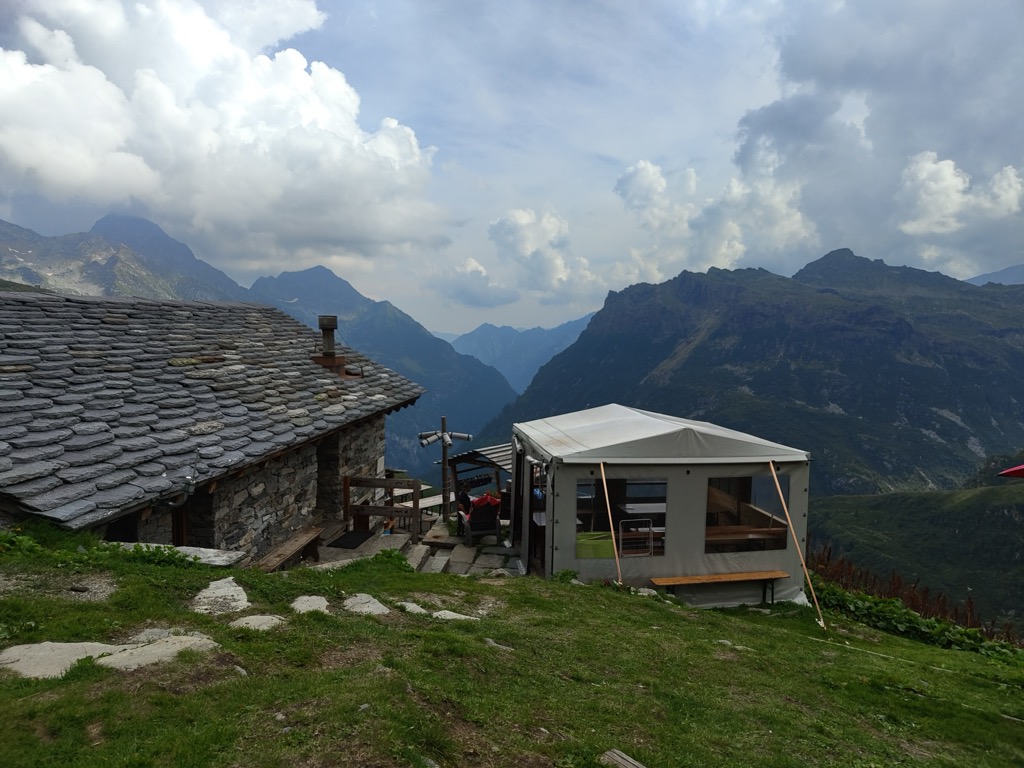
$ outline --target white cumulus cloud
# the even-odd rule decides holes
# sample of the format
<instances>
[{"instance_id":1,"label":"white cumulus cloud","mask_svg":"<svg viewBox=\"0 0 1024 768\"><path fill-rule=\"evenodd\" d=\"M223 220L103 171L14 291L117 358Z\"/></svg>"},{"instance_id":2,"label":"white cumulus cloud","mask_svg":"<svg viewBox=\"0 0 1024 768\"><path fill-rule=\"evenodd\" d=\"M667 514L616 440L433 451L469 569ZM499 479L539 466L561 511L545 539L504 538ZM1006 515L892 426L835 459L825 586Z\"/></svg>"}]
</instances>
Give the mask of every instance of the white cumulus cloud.
<instances>
[{"instance_id":1,"label":"white cumulus cloud","mask_svg":"<svg viewBox=\"0 0 1024 768\"><path fill-rule=\"evenodd\" d=\"M771 151L759 150L753 153L757 160L748 162L743 176L731 179L717 197L697 203L673 201L662 168L649 161L641 161L627 169L616 182L615 189L627 209L635 215L642 228L653 237L652 244L644 248L632 248L629 261L620 261L615 268L616 278L624 280L662 281L684 269L701 271L713 266L729 268L738 265L752 246L760 256L817 240L813 225L800 211L800 184L775 177L777 159ZM697 188L697 176L691 168L682 175L682 194L693 197Z\"/></svg>"},{"instance_id":2,"label":"white cumulus cloud","mask_svg":"<svg viewBox=\"0 0 1024 768\"><path fill-rule=\"evenodd\" d=\"M309 0L272 0L268 2L171 0L150 4L110 0L98 4L58 0L23 2L14 36L18 44L0 51L0 203L9 208L14 195L31 195L118 207L151 216L213 263L232 263L236 272L263 273L304 266L341 256L384 257L445 244L443 213L426 195L434 149L421 146L413 129L387 116L372 130L359 124L360 98L341 71L288 48L271 50L278 42L321 25L325 15ZM301 242L310 264L294 264L293 255Z\"/></svg>"},{"instance_id":3,"label":"white cumulus cloud","mask_svg":"<svg viewBox=\"0 0 1024 768\"><path fill-rule=\"evenodd\" d=\"M434 285L451 303L462 306L482 308L502 306L517 301L520 297L519 291L492 279L483 265L471 256L450 270L445 271L434 279Z\"/></svg>"},{"instance_id":4,"label":"white cumulus cloud","mask_svg":"<svg viewBox=\"0 0 1024 768\"><path fill-rule=\"evenodd\" d=\"M550 212L538 212L532 209L514 209L490 223L488 230L489 237L497 248L499 260L515 266L521 278L519 282L526 292L534 294L543 301L554 301L585 292L598 282L585 258L574 256L569 247L569 223Z\"/></svg>"},{"instance_id":5,"label":"white cumulus cloud","mask_svg":"<svg viewBox=\"0 0 1024 768\"><path fill-rule=\"evenodd\" d=\"M973 189L969 175L948 159L939 160L936 152L924 151L911 158L901 176L903 194L912 204L912 217L899 223L900 230L909 235L942 235L955 232L980 219L998 219L1020 213L1024 186L1014 166L1005 166L991 178L987 188Z\"/></svg>"}]
</instances>

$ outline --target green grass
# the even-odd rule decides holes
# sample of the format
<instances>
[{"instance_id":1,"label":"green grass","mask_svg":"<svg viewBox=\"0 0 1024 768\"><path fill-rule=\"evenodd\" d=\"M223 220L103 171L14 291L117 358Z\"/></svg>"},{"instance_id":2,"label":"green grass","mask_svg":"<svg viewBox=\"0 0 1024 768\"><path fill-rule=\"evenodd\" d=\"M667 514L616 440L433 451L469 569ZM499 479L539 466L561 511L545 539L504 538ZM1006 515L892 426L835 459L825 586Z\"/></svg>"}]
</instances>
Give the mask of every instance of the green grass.
<instances>
[{"instance_id":1,"label":"green grass","mask_svg":"<svg viewBox=\"0 0 1024 768\"><path fill-rule=\"evenodd\" d=\"M945 594L953 602L961 604L969 594L985 623L1013 624L1018 634L1024 634L1024 591L1020 588L1024 575L1024 561L1020 559L1022 521L1024 517L1024 484L1007 483L997 486L938 492L822 497L813 499L809 517L811 540L817 544L832 543L834 555L840 555L885 579L895 570L905 582Z\"/></svg>"},{"instance_id":2,"label":"green grass","mask_svg":"<svg viewBox=\"0 0 1024 768\"><path fill-rule=\"evenodd\" d=\"M31 587L0 594L0 648L44 639L118 641L147 626L172 626L205 632L222 646L212 653L184 653L174 662L122 674L84 660L59 680L28 680L0 671L0 751L4 766L426 766L428 759L444 766L592 766L602 752L617 747L649 767L666 766L1008 766L1024 764L1024 664L918 644L827 614L828 634L816 626L814 610L781 603L771 610L693 610L677 603L599 587L530 579L485 580L410 573L388 557L333 571L297 569L281 574L220 570L120 556L82 556L73 564L48 552L0 554L0 578L31 578ZM229 628L225 619L189 612L186 602L212 579L230 575L245 587L255 612L283 614L288 623L270 633ZM481 621L448 623L395 611L384 617L354 616L341 610L342 596L357 592L483 615ZM70 580L110 576L120 588L104 602L74 601L58 587ZM327 596L333 615L291 613L288 604L302 593Z\"/></svg>"}]
</instances>

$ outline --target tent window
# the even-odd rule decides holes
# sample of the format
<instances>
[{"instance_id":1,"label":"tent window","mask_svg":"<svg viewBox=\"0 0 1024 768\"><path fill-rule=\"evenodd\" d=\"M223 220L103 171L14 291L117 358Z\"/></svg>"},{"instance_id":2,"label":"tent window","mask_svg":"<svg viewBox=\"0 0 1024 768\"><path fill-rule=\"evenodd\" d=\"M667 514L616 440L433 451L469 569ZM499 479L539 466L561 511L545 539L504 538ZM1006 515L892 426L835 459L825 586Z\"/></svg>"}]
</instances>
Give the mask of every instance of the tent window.
<instances>
[{"instance_id":1,"label":"tent window","mask_svg":"<svg viewBox=\"0 0 1024 768\"><path fill-rule=\"evenodd\" d=\"M789 533L781 503L771 474L745 477L715 478L709 479L707 500L705 553L741 552L786 549ZM789 500L789 476L779 475L779 481L788 506Z\"/></svg>"},{"instance_id":2,"label":"tent window","mask_svg":"<svg viewBox=\"0 0 1024 768\"><path fill-rule=\"evenodd\" d=\"M607 479L608 497L606 502L602 481L589 479L577 482L576 558L612 558L616 555L613 546L618 545L619 557L642 556L663 556L665 551L667 492L667 481L663 479ZM615 544L612 535L613 526Z\"/></svg>"}]
</instances>

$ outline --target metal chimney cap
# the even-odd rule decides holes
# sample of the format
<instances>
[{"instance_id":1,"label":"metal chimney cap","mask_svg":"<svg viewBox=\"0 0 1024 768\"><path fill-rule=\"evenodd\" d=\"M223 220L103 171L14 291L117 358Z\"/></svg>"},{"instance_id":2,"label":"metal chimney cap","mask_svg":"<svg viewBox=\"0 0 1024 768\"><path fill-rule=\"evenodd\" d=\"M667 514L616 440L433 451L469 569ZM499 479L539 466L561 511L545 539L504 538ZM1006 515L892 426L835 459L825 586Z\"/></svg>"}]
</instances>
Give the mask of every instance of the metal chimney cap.
<instances>
[{"instance_id":1,"label":"metal chimney cap","mask_svg":"<svg viewBox=\"0 0 1024 768\"><path fill-rule=\"evenodd\" d=\"M338 321L337 316L331 315L318 315L318 327L322 330L336 330L338 326Z\"/></svg>"}]
</instances>

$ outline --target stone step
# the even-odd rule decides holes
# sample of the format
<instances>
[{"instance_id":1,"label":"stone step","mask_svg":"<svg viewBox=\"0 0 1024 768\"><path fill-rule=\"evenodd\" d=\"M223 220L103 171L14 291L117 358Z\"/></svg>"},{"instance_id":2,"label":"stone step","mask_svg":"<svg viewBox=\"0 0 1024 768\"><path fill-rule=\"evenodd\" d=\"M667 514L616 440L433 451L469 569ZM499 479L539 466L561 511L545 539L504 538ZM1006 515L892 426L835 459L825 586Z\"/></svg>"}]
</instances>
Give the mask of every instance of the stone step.
<instances>
[{"instance_id":1,"label":"stone step","mask_svg":"<svg viewBox=\"0 0 1024 768\"><path fill-rule=\"evenodd\" d=\"M449 557L447 552L431 555L425 562L420 572L429 573L442 573L446 571L449 563Z\"/></svg>"},{"instance_id":2,"label":"stone step","mask_svg":"<svg viewBox=\"0 0 1024 768\"><path fill-rule=\"evenodd\" d=\"M421 571L425 563L431 554L431 548L423 543L407 546L404 551L407 560L414 571Z\"/></svg>"}]
</instances>

